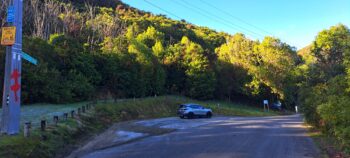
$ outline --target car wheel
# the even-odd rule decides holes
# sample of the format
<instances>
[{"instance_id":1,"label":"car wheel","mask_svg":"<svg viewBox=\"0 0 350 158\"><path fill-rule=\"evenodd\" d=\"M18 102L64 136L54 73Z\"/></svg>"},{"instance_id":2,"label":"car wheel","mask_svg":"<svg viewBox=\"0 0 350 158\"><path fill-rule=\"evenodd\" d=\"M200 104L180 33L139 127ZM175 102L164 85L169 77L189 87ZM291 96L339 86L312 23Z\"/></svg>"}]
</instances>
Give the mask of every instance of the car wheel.
<instances>
[{"instance_id":1,"label":"car wheel","mask_svg":"<svg viewBox=\"0 0 350 158\"><path fill-rule=\"evenodd\" d=\"M211 118L212 117L212 113L211 112L207 112L206 116L207 118Z\"/></svg>"},{"instance_id":2,"label":"car wheel","mask_svg":"<svg viewBox=\"0 0 350 158\"><path fill-rule=\"evenodd\" d=\"M192 112L188 113L187 118L189 119L193 119L194 118L194 114L195 113Z\"/></svg>"}]
</instances>

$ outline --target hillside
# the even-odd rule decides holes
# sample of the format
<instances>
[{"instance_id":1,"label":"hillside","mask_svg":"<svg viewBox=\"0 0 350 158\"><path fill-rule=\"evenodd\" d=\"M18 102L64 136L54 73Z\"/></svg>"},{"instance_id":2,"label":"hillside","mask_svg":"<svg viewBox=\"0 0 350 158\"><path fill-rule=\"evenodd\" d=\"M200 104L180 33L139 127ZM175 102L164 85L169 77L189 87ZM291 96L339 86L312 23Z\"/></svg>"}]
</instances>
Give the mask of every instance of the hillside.
<instances>
[{"instance_id":1,"label":"hillside","mask_svg":"<svg viewBox=\"0 0 350 158\"><path fill-rule=\"evenodd\" d=\"M179 94L199 99L208 99L247 100L252 101L266 98L284 101L285 105L292 105L295 101L292 95L284 87L293 83L282 81L289 78L287 72L293 69L297 56L293 48L275 38L267 37L261 42L248 39L242 34L231 35L204 27L194 25L183 20L179 21L170 19L163 15L156 15L133 8L118 1L99 1L93 0L81 2L77 1L35 0L25 2L25 8L26 15L32 15L25 18L24 27L24 51L39 59L39 66L34 66L24 62L23 75L23 103L30 103L44 102L53 103L60 103L80 101L97 98L108 94L115 98L128 98L170 94ZM1 53L0 65L4 65L4 53ZM279 54L271 59L271 54ZM273 67L274 71L265 71ZM247 52L244 56L241 52Z\"/></svg>"},{"instance_id":2,"label":"hillside","mask_svg":"<svg viewBox=\"0 0 350 158\"><path fill-rule=\"evenodd\" d=\"M303 60L307 63L311 63L315 61L315 59L312 54L311 49L312 51L312 45L309 45L305 47L299 50L298 50L297 54L302 57Z\"/></svg>"}]
</instances>

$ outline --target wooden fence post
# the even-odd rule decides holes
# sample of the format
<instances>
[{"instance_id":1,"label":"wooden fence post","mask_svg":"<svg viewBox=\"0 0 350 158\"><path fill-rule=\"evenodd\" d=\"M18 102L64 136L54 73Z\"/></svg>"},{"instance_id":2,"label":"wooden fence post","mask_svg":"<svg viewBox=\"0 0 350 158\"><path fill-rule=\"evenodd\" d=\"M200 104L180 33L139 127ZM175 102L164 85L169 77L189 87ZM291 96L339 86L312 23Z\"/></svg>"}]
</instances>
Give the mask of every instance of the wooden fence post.
<instances>
[{"instance_id":1,"label":"wooden fence post","mask_svg":"<svg viewBox=\"0 0 350 158\"><path fill-rule=\"evenodd\" d=\"M31 122L26 122L24 125L24 137L29 137L30 136Z\"/></svg>"},{"instance_id":2,"label":"wooden fence post","mask_svg":"<svg viewBox=\"0 0 350 158\"><path fill-rule=\"evenodd\" d=\"M66 121L68 118L68 113L64 113L64 120Z\"/></svg>"},{"instance_id":3,"label":"wooden fence post","mask_svg":"<svg viewBox=\"0 0 350 158\"><path fill-rule=\"evenodd\" d=\"M41 131L45 131L46 127L46 120L41 120Z\"/></svg>"},{"instance_id":4,"label":"wooden fence post","mask_svg":"<svg viewBox=\"0 0 350 158\"><path fill-rule=\"evenodd\" d=\"M73 109L71 112L71 117L74 118L75 112Z\"/></svg>"},{"instance_id":5,"label":"wooden fence post","mask_svg":"<svg viewBox=\"0 0 350 158\"><path fill-rule=\"evenodd\" d=\"M56 126L57 126L59 119L59 117L58 116L54 116L53 119L54 122Z\"/></svg>"}]
</instances>

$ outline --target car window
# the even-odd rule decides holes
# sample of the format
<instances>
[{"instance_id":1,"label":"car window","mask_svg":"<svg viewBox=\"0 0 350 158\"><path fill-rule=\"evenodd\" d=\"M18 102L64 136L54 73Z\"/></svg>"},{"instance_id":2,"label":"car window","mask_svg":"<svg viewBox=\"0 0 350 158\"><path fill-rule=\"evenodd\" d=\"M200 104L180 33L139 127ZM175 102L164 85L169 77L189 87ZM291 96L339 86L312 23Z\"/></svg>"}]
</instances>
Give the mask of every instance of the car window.
<instances>
[{"instance_id":1,"label":"car window","mask_svg":"<svg viewBox=\"0 0 350 158\"><path fill-rule=\"evenodd\" d=\"M202 109L203 107L204 106L198 105L196 105L198 109Z\"/></svg>"},{"instance_id":2,"label":"car window","mask_svg":"<svg viewBox=\"0 0 350 158\"><path fill-rule=\"evenodd\" d=\"M188 107L188 105L181 104L180 106L179 104L179 109Z\"/></svg>"},{"instance_id":3,"label":"car window","mask_svg":"<svg viewBox=\"0 0 350 158\"><path fill-rule=\"evenodd\" d=\"M198 109L198 106L196 105L191 105L190 107L194 109Z\"/></svg>"},{"instance_id":4,"label":"car window","mask_svg":"<svg viewBox=\"0 0 350 158\"><path fill-rule=\"evenodd\" d=\"M204 107L203 106L197 105L199 109L203 109Z\"/></svg>"}]
</instances>

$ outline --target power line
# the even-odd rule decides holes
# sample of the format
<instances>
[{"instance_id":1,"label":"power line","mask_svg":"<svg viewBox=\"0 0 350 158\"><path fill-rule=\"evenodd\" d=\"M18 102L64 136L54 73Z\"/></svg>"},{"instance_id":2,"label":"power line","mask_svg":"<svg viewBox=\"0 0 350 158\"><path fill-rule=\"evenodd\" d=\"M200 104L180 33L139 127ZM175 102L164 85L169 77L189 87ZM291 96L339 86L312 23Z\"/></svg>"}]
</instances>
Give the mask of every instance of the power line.
<instances>
[{"instance_id":1,"label":"power line","mask_svg":"<svg viewBox=\"0 0 350 158\"><path fill-rule=\"evenodd\" d=\"M274 34L267 31L261 28L246 21L233 15L230 13L215 6L203 0L200 0L200 1L209 6L212 7L221 12L228 15L229 16L243 23L252 27L261 31L262 32L266 33L267 35L279 38L281 40L285 41L289 43L293 43L291 42L290 42L287 40L280 37L275 36Z\"/></svg>"},{"instance_id":2,"label":"power line","mask_svg":"<svg viewBox=\"0 0 350 158\"><path fill-rule=\"evenodd\" d=\"M231 25L235 26L234 28L237 30L240 30L236 28L238 27L244 30L248 30L246 31L253 33L248 35L250 35L256 38L258 38L259 35L260 36L264 37L263 36L251 31L231 23L226 21L227 20L223 19L219 17L219 19L224 20L222 21L227 22L225 23L223 23L220 21L214 18L215 19L211 18L209 18L215 21L223 24L227 26L232 28L232 26ZM166 10L147 0L145 0L143 1L150 5L169 14L180 19L184 19L180 17L173 13ZM183 4L180 3L176 3L183 6L191 10L192 10L192 9L189 7ZM202 13L197 11L197 10L193 10L198 13L208 18L208 16ZM198 10L203 11L199 8L195 8L195 9L199 9ZM210 15L215 17L217 16L214 15ZM226 24L227 23L228 23L232 24L230 25ZM257 34L258 36L256 36Z\"/></svg>"},{"instance_id":3,"label":"power line","mask_svg":"<svg viewBox=\"0 0 350 158\"><path fill-rule=\"evenodd\" d=\"M219 8L203 0L199 0L208 6L214 8L219 11L239 21L254 28L259 30L267 34L273 35L273 34L259 27L249 23L242 19L235 16L230 13Z\"/></svg>"},{"instance_id":4,"label":"power line","mask_svg":"<svg viewBox=\"0 0 350 158\"><path fill-rule=\"evenodd\" d=\"M174 1L176 4L181 5L181 6L186 8L203 16L207 18L222 24L228 27L233 28L238 31L242 31L238 28L236 27L238 26L232 26L232 24L230 25L229 23L228 25L226 21L224 21L224 24L221 20L220 22L221 18L220 20L216 19L215 15L213 19L211 16L214 16L212 15L209 16L211 17L208 17L208 13L205 12L203 12L207 14L203 14L202 11L203 10L196 10L196 8L192 8L184 4L177 2L179 1ZM259 37L253 34L247 34L255 38L259 38Z\"/></svg>"},{"instance_id":5,"label":"power line","mask_svg":"<svg viewBox=\"0 0 350 158\"><path fill-rule=\"evenodd\" d=\"M264 35L262 35L253 31L243 27L234 23L233 23L230 21L224 18L218 16L205 10L194 5L192 5L189 3L183 0L180 0L183 2L187 4L192 6L197 9L207 13L207 14L215 17L222 20L223 21L227 22L225 23L230 23L230 24L235 26L239 28L254 34L261 37L264 37Z\"/></svg>"},{"instance_id":6,"label":"power line","mask_svg":"<svg viewBox=\"0 0 350 158\"><path fill-rule=\"evenodd\" d=\"M184 18L182 18L180 17L175 14L172 13L164 9L163 9L160 7L146 0L143 1L154 7L167 13L171 15L180 19L180 20Z\"/></svg>"},{"instance_id":7,"label":"power line","mask_svg":"<svg viewBox=\"0 0 350 158\"><path fill-rule=\"evenodd\" d=\"M208 18L210 17L206 16L208 15L215 18L210 18L211 19L223 24L225 24L227 27L227 24L232 25L228 27L230 27L234 26L235 29L240 28L237 30L244 30L251 33L249 34L252 35L255 37L264 37L264 36L260 34L243 27L233 23L232 22L218 16L212 13L206 11L201 8L194 6L191 4L183 0L179 0L183 2L184 3L177 3L180 2L175 0L174 2L180 5L198 13L199 14ZM218 19L222 20L220 21L216 20ZM206 15L203 14L204 12ZM190 5L192 7L189 7ZM221 23L224 22L226 23ZM185 5L186 3L187 5ZM188 4L189 6L187 6Z\"/></svg>"},{"instance_id":8,"label":"power line","mask_svg":"<svg viewBox=\"0 0 350 158\"><path fill-rule=\"evenodd\" d=\"M204 10L200 8L196 7L194 7L190 4L182 0L180 1L184 2L182 3L178 3L178 1L175 1L177 4L187 8L203 16L213 20L231 28L233 28L236 30L245 30L249 32L250 33L245 33L255 38L264 37L264 36L255 32L240 26L215 15ZM144 0L144 2L160 10L180 19L184 19L177 15L164 9L157 5L147 0ZM193 8L190 7L184 4L182 4L185 3L186 3L189 5L193 7ZM207 15L209 15L212 16L210 17L209 17ZM204 14L202 12L206 13ZM194 8L195 10L192 9ZM210 18L213 17L215 18ZM218 20L219 19L221 20Z\"/></svg>"}]
</instances>

